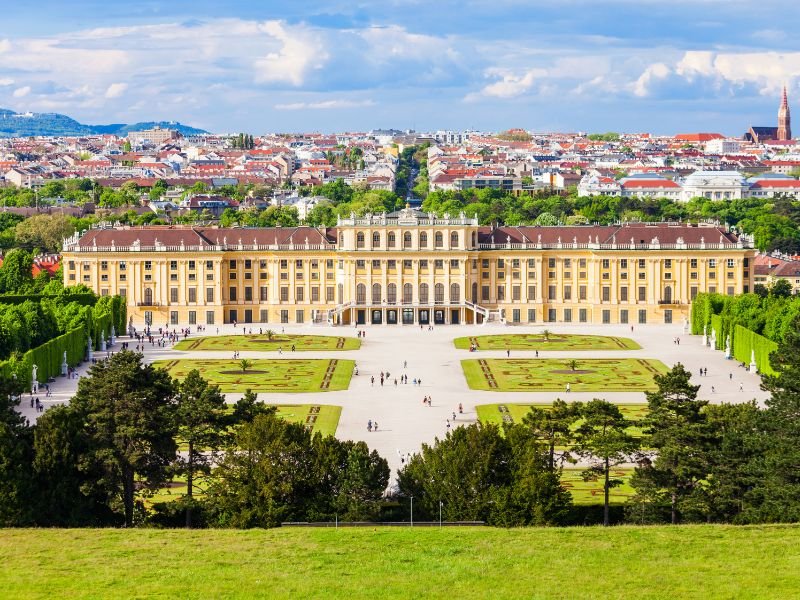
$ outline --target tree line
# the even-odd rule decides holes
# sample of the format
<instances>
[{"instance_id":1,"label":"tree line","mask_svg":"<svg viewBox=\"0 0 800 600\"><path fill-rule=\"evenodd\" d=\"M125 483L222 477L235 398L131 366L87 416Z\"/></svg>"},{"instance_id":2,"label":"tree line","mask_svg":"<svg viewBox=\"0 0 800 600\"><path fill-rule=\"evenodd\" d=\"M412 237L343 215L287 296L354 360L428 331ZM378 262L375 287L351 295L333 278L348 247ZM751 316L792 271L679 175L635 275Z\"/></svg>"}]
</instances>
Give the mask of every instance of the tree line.
<instances>
[{"instance_id":1,"label":"tree line","mask_svg":"<svg viewBox=\"0 0 800 600\"><path fill-rule=\"evenodd\" d=\"M561 525L592 522L671 523L763 523L800 521L800 423L800 318L771 357L777 375L763 377L763 388L772 393L764 408L754 402L712 405L700 397L688 371L680 364L654 379L658 389L647 393L648 413L638 421L626 418L619 407L600 398L584 403L555 402L550 408L534 408L521 422L502 426L479 423L456 428L414 454L398 473L397 489L385 497L389 476L387 461L364 444L311 434L304 426L283 420L248 391L236 405L226 406L223 395L194 371L178 383L164 370L142 363L142 356L125 350L91 367L70 404L47 410L33 427L25 424L15 409L21 393L13 379L0 379L0 523L7 526L79 526L152 524L166 526L272 527L288 521L377 520L408 518L412 500L417 519L475 521L498 526ZM561 480L564 467L579 461L584 479L600 481L603 492L602 513L595 515L576 505ZM623 505L610 502L611 491L623 482L614 473L633 466L632 495ZM176 501L161 503L147 500L175 478L186 483L186 492Z\"/></svg>"},{"instance_id":2,"label":"tree line","mask_svg":"<svg viewBox=\"0 0 800 600\"><path fill-rule=\"evenodd\" d=\"M241 527L272 527L286 521L375 518L390 474L387 462L362 442L348 442L311 434L304 426L284 421L249 392L230 409L218 388L205 381L195 369L179 384L164 370L142 363L142 355L124 350L92 366L71 402L44 412L34 427L26 424L15 409L22 391L12 378L0 379L0 526L131 526L139 524ZM187 491L180 500L148 507L148 498L175 478L186 481Z\"/></svg>"}]
</instances>

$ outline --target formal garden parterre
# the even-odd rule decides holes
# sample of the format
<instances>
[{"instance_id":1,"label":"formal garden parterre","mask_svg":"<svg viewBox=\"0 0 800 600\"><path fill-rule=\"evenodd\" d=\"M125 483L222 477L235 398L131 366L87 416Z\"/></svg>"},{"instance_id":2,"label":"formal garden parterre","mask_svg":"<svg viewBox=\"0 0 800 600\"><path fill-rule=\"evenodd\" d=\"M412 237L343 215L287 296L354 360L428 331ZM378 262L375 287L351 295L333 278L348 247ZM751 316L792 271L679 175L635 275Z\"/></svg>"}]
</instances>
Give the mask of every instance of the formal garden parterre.
<instances>
[{"instance_id":1,"label":"formal garden parterre","mask_svg":"<svg viewBox=\"0 0 800 600\"><path fill-rule=\"evenodd\" d=\"M552 409L552 404L542 402L538 403L497 403L485 404L476 406L478 420L483 423L491 423L500 426L517 424L522 423L524 418L533 408L547 410ZM624 417L632 422L639 423L647 414L647 404L617 404ZM636 424L627 429L631 435L641 437L643 431ZM574 425L574 429L580 426L582 420L577 420Z\"/></svg>"},{"instance_id":2,"label":"formal garden parterre","mask_svg":"<svg viewBox=\"0 0 800 600\"><path fill-rule=\"evenodd\" d=\"M155 361L153 366L166 368L171 376L182 379L193 369L198 369L210 383L218 385L223 392L230 393L243 392L250 389L256 392L277 392L290 393L335 391L347 389L353 372L355 361L340 359L257 359L240 361L219 359L179 359Z\"/></svg>"},{"instance_id":3,"label":"formal garden parterre","mask_svg":"<svg viewBox=\"0 0 800 600\"><path fill-rule=\"evenodd\" d=\"M339 336L281 334L265 332L261 334L209 336L199 337L183 340L174 345L175 350L192 351L196 350L203 351L279 351L317 351L356 350L360 348L361 342L358 338Z\"/></svg>"},{"instance_id":4,"label":"formal garden parterre","mask_svg":"<svg viewBox=\"0 0 800 600\"><path fill-rule=\"evenodd\" d=\"M628 338L612 336L554 333L546 330L539 333L521 334L487 335L461 337L454 339L456 349L497 350L565 351L572 350L580 351L605 350L636 350L642 348L639 344Z\"/></svg>"},{"instance_id":5,"label":"formal garden parterre","mask_svg":"<svg viewBox=\"0 0 800 600\"><path fill-rule=\"evenodd\" d=\"M493 391L566 391L568 387L570 392L609 391L642 392L656 389L653 376L667 372L667 368L661 361L650 359L585 359L579 360L549 359L469 359L460 361L470 389Z\"/></svg>"}]
</instances>

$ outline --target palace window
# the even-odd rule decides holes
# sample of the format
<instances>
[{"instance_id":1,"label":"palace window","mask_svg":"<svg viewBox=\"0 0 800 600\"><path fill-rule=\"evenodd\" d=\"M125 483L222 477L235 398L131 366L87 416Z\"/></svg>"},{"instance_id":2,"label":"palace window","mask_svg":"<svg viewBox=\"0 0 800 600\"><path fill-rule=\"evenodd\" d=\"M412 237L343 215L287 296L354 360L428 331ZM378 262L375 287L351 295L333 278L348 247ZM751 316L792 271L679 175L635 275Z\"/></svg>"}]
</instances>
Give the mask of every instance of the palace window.
<instances>
[{"instance_id":1,"label":"palace window","mask_svg":"<svg viewBox=\"0 0 800 600\"><path fill-rule=\"evenodd\" d=\"M422 283L419 287L419 302L422 304L427 304L429 301L429 287L427 283Z\"/></svg>"},{"instance_id":2,"label":"palace window","mask_svg":"<svg viewBox=\"0 0 800 600\"><path fill-rule=\"evenodd\" d=\"M443 234L440 232L436 232L435 235L435 248L442 248L443 246Z\"/></svg>"},{"instance_id":3,"label":"palace window","mask_svg":"<svg viewBox=\"0 0 800 600\"><path fill-rule=\"evenodd\" d=\"M363 232L359 232L357 233L356 242L356 247L359 248L364 248L365 244L365 237Z\"/></svg>"},{"instance_id":4,"label":"palace window","mask_svg":"<svg viewBox=\"0 0 800 600\"><path fill-rule=\"evenodd\" d=\"M403 235L403 248L408 249L412 248L412 236L410 232L405 232Z\"/></svg>"},{"instance_id":5,"label":"palace window","mask_svg":"<svg viewBox=\"0 0 800 600\"><path fill-rule=\"evenodd\" d=\"M427 233L423 232L419 234L419 244L420 248L427 248L428 242L428 238Z\"/></svg>"}]
</instances>

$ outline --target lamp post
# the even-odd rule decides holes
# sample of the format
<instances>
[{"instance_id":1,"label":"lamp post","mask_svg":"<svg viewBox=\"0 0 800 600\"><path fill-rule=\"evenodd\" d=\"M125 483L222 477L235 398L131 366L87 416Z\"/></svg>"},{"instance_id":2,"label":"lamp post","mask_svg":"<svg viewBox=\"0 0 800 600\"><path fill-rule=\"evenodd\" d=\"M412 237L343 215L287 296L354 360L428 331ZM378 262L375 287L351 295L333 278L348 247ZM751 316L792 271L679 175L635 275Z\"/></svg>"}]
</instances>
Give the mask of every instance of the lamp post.
<instances>
[{"instance_id":1,"label":"lamp post","mask_svg":"<svg viewBox=\"0 0 800 600\"><path fill-rule=\"evenodd\" d=\"M441 499L439 502L439 523L440 529L442 526L442 509L443 503Z\"/></svg>"},{"instance_id":2,"label":"lamp post","mask_svg":"<svg viewBox=\"0 0 800 600\"><path fill-rule=\"evenodd\" d=\"M413 527L413 496L411 496L410 499L410 526Z\"/></svg>"}]
</instances>

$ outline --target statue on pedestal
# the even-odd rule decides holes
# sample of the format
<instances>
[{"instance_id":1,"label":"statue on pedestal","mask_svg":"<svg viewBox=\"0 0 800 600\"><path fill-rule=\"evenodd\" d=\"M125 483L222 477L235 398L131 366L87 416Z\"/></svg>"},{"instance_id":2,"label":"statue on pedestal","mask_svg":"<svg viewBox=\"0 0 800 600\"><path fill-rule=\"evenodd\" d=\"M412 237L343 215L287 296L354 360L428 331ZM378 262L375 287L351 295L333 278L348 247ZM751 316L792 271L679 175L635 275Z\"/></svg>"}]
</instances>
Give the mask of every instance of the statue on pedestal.
<instances>
[{"instance_id":1,"label":"statue on pedestal","mask_svg":"<svg viewBox=\"0 0 800 600\"><path fill-rule=\"evenodd\" d=\"M35 364L33 364L32 369L32 384L31 382L32 392L34 394L38 392L38 366Z\"/></svg>"},{"instance_id":2,"label":"statue on pedestal","mask_svg":"<svg viewBox=\"0 0 800 600\"><path fill-rule=\"evenodd\" d=\"M703 347L708 345L708 341L707 330L706 326L704 324L703 332L702 343Z\"/></svg>"},{"instance_id":3,"label":"statue on pedestal","mask_svg":"<svg viewBox=\"0 0 800 600\"><path fill-rule=\"evenodd\" d=\"M93 347L92 340L91 336L88 336L87 345L87 359L88 361L92 361L93 357Z\"/></svg>"},{"instance_id":4,"label":"statue on pedestal","mask_svg":"<svg viewBox=\"0 0 800 600\"><path fill-rule=\"evenodd\" d=\"M728 359L732 358L731 357L731 339L729 334L726 339L725 352L725 357Z\"/></svg>"},{"instance_id":5,"label":"statue on pedestal","mask_svg":"<svg viewBox=\"0 0 800 600\"><path fill-rule=\"evenodd\" d=\"M61 366L61 375L65 377L68 373L67 351L64 351L63 356L63 358Z\"/></svg>"},{"instance_id":6,"label":"statue on pedestal","mask_svg":"<svg viewBox=\"0 0 800 600\"><path fill-rule=\"evenodd\" d=\"M753 348L751 351L750 372L754 373L758 373L758 369L756 363L755 352Z\"/></svg>"}]
</instances>

